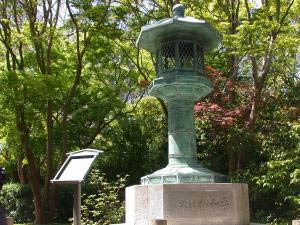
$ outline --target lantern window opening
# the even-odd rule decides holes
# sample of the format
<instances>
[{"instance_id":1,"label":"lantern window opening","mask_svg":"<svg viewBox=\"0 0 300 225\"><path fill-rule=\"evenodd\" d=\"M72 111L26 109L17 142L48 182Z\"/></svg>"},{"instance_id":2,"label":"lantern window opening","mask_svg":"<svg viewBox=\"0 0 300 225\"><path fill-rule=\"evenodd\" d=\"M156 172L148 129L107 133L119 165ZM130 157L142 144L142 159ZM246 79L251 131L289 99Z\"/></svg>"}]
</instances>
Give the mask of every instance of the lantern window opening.
<instances>
[{"instance_id":1,"label":"lantern window opening","mask_svg":"<svg viewBox=\"0 0 300 225\"><path fill-rule=\"evenodd\" d=\"M194 57L195 59L194 52L194 43L192 42L183 41L179 41L179 68L194 68Z\"/></svg>"},{"instance_id":2,"label":"lantern window opening","mask_svg":"<svg viewBox=\"0 0 300 225\"><path fill-rule=\"evenodd\" d=\"M174 42L166 42L168 43L164 43L161 48L161 53L162 61L161 59L162 66L162 70L165 71L173 69L177 68L176 67L176 56L175 51L176 43Z\"/></svg>"},{"instance_id":3,"label":"lantern window opening","mask_svg":"<svg viewBox=\"0 0 300 225\"><path fill-rule=\"evenodd\" d=\"M196 65L196 70L203 74L204 76L204 54L202 46L201 48L197 43L195 47L196 48L195 53L196 51L196 62L195 67Z\"/></svg>"},{"instance_id":4,"label":"lantern window opening","mask_svg":"<svg viewBox=\"0 0 300 225\"><path fill-rule=\"evenodd\" d=\"M203 53L203 49L196 41L188 40L177 40L171 41L161 43L156 54L156 69L160 75L162 73L167 73L175 70L182 71L193 71L199 75L204 75L204 66Z\"/></svg>"}]
</instances>

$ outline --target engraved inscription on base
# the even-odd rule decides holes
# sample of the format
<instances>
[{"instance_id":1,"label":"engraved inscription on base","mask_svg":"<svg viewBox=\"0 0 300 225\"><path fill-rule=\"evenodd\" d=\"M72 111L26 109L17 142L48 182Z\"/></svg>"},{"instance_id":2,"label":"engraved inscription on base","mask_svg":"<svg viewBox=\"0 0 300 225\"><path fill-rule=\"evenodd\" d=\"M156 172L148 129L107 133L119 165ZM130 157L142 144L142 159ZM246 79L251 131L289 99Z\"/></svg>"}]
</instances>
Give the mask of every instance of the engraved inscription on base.
<instances>
[{"instance_id":1,"label":"engraved inscription on base","mask_svg":"<svg viewBox=\"0 0 300 225\"><path fill-rule=\"evenodd\" d=\"M210 175L211 176L203 175L196 175L198 174L192 175L194 174L182 175L180 173L179 178L180 182L185 183L206 183L204 182L208 183L212 182L212 176Z\"/></svg>"},{"instance_id":2,"label":"engraved inscription on base","mask_svg":"<svg viewBox=\"0 0 300 225\"><path fill-rule=\"evenodd\" d=\"M212 190L210 191L177 191L173 192L168 195L168 201L167 203L170 210L169 216L176 218L192 218L215 217L228 217L232 215L233 211L233 195L231 191L216 191Z\"/></svg>"}]
</instances>

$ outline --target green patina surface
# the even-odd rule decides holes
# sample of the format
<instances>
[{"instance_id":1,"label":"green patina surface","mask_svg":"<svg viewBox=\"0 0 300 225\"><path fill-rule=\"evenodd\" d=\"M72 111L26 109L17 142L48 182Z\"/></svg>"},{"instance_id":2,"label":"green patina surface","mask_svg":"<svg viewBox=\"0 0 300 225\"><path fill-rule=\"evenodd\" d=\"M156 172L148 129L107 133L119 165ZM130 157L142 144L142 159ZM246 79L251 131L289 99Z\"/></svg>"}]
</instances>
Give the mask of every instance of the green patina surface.
<instances>
[{"instance_id":1,"label":"green patina surface","mask_svg":"<svg viewBox=\"0 0 300 225\"><path fill-rule=\"evenodd\" d=\"M140 179L142 184L175 183L201 183L224 182L226 177L203 167L197 160L196 139L194 120L194 102L207 95L212 91L212 84L204 75L204 61L203 52L210 50L215 47L221 40L220 34L207 22L190 17L184 17L184 7L179 4L173 7L175 17L162 20L154 24L143 27L138 40L136 44L156 55L156 62L157 78L150 84L149 91L151 95L161 99L167 104L168 110L168 120L169 162L166 167Z\"/></svg>"}]
</instances>

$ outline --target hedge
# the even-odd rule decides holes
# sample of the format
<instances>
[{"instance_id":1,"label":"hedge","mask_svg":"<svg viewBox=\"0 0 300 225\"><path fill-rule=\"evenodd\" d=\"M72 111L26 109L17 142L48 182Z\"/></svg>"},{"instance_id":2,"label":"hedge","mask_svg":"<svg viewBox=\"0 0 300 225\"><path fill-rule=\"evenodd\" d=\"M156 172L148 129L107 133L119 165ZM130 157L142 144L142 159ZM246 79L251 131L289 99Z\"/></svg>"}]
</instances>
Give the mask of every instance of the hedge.
<instances>
[{"instance_id":1,"label":"hedge","mask_svg":"<svg viewBox=\"0 0 300 225\"><path fill-rule=\"evenodd\" d=\"M6 208L7 215L13 217L16 223L26 223L34 221L34 210L33 195L31 189L29 185L21 185L17 183L11 183L3 186L3 188L0 192L0 200L1 204ZM65 186L59 186L58 190L56 207L54 215L54 221L58 223L64 223L68 221L68 219L72 217L73 197L72 198L73 192L73 186L63 185Z\"/></svg>"}]
</instances>

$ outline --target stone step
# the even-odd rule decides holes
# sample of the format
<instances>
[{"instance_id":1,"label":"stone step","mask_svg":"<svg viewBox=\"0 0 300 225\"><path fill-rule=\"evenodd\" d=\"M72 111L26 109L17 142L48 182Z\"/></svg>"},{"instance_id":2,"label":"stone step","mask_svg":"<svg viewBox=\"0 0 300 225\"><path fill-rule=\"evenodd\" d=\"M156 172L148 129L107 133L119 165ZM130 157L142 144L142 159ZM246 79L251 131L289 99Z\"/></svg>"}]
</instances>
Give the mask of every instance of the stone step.
<instances>
[{"instance_id":1,"label":"stone step","mask_svg":"<svg viewBox=\"0 0 300 225\"><path fill-rule=\"evenodd\" d=\"M149 225L167 225L167 220L153 220L149 222ZM293 220L293 224L291 225L300 225L300 220ZM119 224L109 224L112 225L133 225L131 224L121 223ZM265 225L267 224L253 223L248 224L251 225ZM297 222L299 222L294 224L294 221Z\"/></svg>"}]
</instances>

